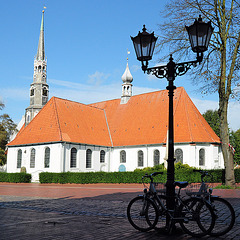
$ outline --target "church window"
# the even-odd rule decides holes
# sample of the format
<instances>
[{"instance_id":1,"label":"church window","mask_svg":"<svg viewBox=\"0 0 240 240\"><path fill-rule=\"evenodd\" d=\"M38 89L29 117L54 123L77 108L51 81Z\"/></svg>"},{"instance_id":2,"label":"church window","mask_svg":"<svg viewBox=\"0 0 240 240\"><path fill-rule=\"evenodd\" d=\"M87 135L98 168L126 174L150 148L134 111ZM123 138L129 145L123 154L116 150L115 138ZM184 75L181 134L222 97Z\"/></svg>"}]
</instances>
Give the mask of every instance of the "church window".
<instances>
[{"instance_id":1,"label":"church window","mask_svg":"<svg viewBox=\"0 0 240 240\"><path fill-rule=\"evenodd\" d=\"M34 96L34 89L33 87L30 91L30 96Z\"/></svg>"},{"instance_id":2,"label":"church window","mask_svg":"<svg viewBox=\"0 0 240 240\"><path fill-rule=\"evenodd\" d=\"M36 151L33 147L33 149L31 149L30 162L30 168L35 168L35 155Z\"/></svg>"},{"instance_id":3,"label":"church window","mask_svg":"<svg viewBox=\"0 0 240 240\"><path fill-rule=\"evenodd\" d=\"M205 164L205 148L204 150L203 148L199 150L199 166L204 166Z\"/></svg>"},{"instance_id":4,"label":"church window","mask_svg":"<svg viewBox=\"0 0 240 240\"><path fill-rule=\"evenodd\" d=\"M175 163L181 162L182 164L183 162L183 153L182 149L178 148L180 149L176 149L175 152L175 156L176 160Z\"/></svg>"},{"instance_id":5,"label":"church window","mask_svg":"<svg viewBox=\"0 0 240 240\"><path fill-rule=\"evenodd\" d=\"M27 115L27 123L31 122L30 121L30 115Z\"/></svg>"},{"instance_id":6,"label":"church window","mask_svg":"<svg viewBox=\"0 0 240 240\"><path fill-rule=\"evenodd\" d=\"M138 167L143 167L144 165L144 158L143 151L141 150L139 151L138 152Z\"/></svg>"},{"instance_id":7,"label":"church window","mask_svg":"<svg viewBox=\"0 0 240 240\"><path fill-rule=\"evenodd\" d=\"M154 150L154 166L161 164L160 163L160 154L159 150Z\"/></svg>"},{"instance_id":8,"label":"church window","mask_svg":"<svg viewBox=\"0 0 240 240\"><path fill-rule=\"evenodd\" d=\"M100 152L100 163L104 163L105 161L105 152L106 151L102 150Z\"/></svg>"},{"instance_id":9,"label":"church window","mask_svg":"<svg viewBox=\"0 0 240 240\"><path fill-rule=\"evenodd\" d=\"M76 148L72 148L71 151L71 157L70 164L70 168L76 168L76 163L77 153L77 149Z\"/></svg>"},{"instance_id":10,"label":"church window","mask_svg":"<svg viewBox=\"0 0 240 240\"><path fill-rule=\"evenodd\" d=\"M45 86L42 90L42 94L43 96L47 96L48 95L48 91L46 87Z\"/></svg>"},{"instance_id":11,"label":"church window","mask_svg":"<svg viewBox=\"0 0 240 240\"><path fill-rule=\"evenodd\" d=\"M17 159L17 168L21 168L22 160L22 150L20 149L18 150Z\"/></svg>"},{"instance_id":12,"label":"church window","mask_svg":"<svg viewBox=\"0 0 240 240\"><path fill-rule=\"evenodd\" d=\"M92 166L92 151L89 149L87 149L86 154L86 168L91 168Z\"/></svg>"},{"instance_id":13,"label":"church window","mask_svg":"<svg viewBox=\"0 0 240 240\"><path fill-rule=\"evenodd\" d=\"M44 165L45 168L49 168L50 164L50 149L48 146L45 150Z\"/></svg>"},{"instance_id":14,"label":"church window","mask_svg":"<svg viewBox=\"0 0 240 240\"><path fill-rule=\"evenodd\" d=\"M126 153L123 149L120 153L120 163L126 163Z\"/></svg>"}]
</instances>

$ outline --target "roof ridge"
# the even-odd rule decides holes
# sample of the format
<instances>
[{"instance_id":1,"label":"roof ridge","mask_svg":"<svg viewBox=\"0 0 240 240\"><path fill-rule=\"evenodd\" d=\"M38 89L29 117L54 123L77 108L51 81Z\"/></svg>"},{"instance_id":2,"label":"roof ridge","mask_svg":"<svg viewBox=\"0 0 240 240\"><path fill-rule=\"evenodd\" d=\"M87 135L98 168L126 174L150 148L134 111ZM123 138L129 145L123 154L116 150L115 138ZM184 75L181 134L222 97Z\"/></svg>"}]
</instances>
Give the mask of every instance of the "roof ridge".
<instances>
[{"instance_id":1,"label":"roof ridge","mask_svg":"<svg viewBox=\"0 0 240 240\"><path fill-rule=\"evenodd\" d=\"M212 129L206 120L205 119L199 111L195 105L192 101L190 97L188 95L189 100L191 101L193 106L193 110L195 114L198 118L201 124L210 138L211 138L213 142L217 142L216 141L209 132L207 128L206 129L206 125L207 123L207 126L209 126L210 128L217 137L218 138L219 138L216 134ZM203 119L206 123L206 124L204 124L202 120ZM197 114L198 113L200 114Z\"/></svg>"},{"instance_id":2,"label":"roof ridge","mask_svg":"<svg viewBox=\"0 0 240 240\"><path fill-rule=\"evenodd\" d=\"M60 137L60 141L63 141L62 133L60 124L59 119L57 108L56 101L56 97L53 97L54 107L54 108L56 115L58 128Z\"/></svg>"},{"instance_id":3,"label":"roof ridge","mask_svg":"<svg viewBox=\"0 0 240 240\"><path fill-rule=\"evenodd\" d=\"M111 144L113 148L113 143L111 133L108 122L106 113L105 109L103 109L105 117L108 130L111 143Z\"/></svg>"},{"instance_id":4,"label":"roof ridge","mask_svg":"<svg viewBox=\"0 0 240 240\"><path fill-rule=\"evenodd\" d=\"M94 106L89 105L91 104L86 104L79 102L71 100L58 97L54 96L51 98L57 99L62 101L66 101L74 103L81 105L83 105L87 107L96 108L102 110L104 109ZM94 104L96 103L91 103Z\"/></svg>"},{"instance_id":5,"label":"roof ridge","mask_svg":"<svg viewBox=\"0 0 240 240\"><path fill-rule=\"evenodd\" d=\"M188 108L186 100L186 93L185 89L183 89L180 95L181 97L182 93L185 93L185 97L183 98L184 102L184 104L186 111L187 122L189 130L191 142L193 142L192 128L191 128L189 116L188 112Z\"/></svg>"},{"instance_id":6,"label":"roof ridge","mask_svg":"<svg viewBox=\"0 0 240 240\"><path fill-rule=\"evenodd\" d=\"M143 93L131 96L131 98L133 98L144 95L148 95L154 93L160 92L167 91L166 89L162 90L158 90L150 92ZM97 102L91 103L88 105L101 104L99 103L111 102L112 101L121 100L121 98L117 98L115 99L108 100ZM181 86L180 88L182 88Z\"/></svg>"}]
</instances>

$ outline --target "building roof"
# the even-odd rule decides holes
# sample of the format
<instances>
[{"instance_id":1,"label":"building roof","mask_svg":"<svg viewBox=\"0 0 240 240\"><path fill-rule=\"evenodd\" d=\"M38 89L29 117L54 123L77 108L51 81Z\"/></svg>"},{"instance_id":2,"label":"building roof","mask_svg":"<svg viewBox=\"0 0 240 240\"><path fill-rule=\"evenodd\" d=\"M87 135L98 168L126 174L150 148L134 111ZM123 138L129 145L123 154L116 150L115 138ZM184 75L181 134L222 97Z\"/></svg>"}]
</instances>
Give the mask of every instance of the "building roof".
<instances>
[{"instance_id":1,"label":"building roof","mask_svg":"<svg viewBox=\"0 0 240 240\"><path fill-rule=\"evenodd\" d=\"M8 144L8 146L53 142L69 142L93 145L108 146L127 146L157 144L165 144L167 139L168 119L168 90L163 90L154 92L132 96L126 104L120 104L121 99L112 100L86 105L79 103L54 97L49 100L49 101L32 121L23 129L19 133L13 141ZM174 91L174 141L177 143L194 143L198 142L209 143L220 143L220 140L197 109L182 86Z\"/></svg>"},{"instance_id":2,"label":"building roof","mask_svg":"<svg viewBox=\"0 0 240 240\"><path fill-rule=\"evenodd\" d=\"M79 103L54 97L52 97L49 101L27 126L20 130L20 131L14 140L9 143L8 146L15 145L20 145L55 142L69 142L96 145L111 146L111 142L106 120L104 110Z\"/></svg>"}]
</instances>

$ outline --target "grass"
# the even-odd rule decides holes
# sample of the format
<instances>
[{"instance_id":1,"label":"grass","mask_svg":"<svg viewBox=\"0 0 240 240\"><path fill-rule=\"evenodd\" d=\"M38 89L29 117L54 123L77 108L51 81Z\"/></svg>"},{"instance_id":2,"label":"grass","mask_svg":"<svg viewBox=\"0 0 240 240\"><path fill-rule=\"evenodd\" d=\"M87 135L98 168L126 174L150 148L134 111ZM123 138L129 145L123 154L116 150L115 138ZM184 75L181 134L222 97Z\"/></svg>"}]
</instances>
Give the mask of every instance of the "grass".
<instances>
[{"instance_id":1,"label":"grass","mask_svg":"<svg viewBox=\"0 0 240 240\"><path fill-rule=\"evenodd\" d=\"M213 188L214 189L240 189L240 187L239 186L233 187L225 185L219 185Z\"/></svg>"}]
</instances>

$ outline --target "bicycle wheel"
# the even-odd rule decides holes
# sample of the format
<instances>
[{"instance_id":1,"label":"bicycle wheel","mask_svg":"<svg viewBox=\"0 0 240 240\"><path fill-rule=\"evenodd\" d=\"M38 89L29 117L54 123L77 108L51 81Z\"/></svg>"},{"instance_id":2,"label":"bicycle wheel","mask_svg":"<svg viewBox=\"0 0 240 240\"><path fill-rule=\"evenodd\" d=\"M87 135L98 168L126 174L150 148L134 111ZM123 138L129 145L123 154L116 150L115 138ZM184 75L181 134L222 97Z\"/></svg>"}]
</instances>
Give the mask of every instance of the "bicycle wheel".
<instances>
[{"instance_id":1,"label":"bicycle wheel","mask_svg":"<svg viewBox=\"0 0 240 240\"><path fill-rule=\"evenodd\" d=\"M142 196L140 196L131 200L127 208L127 216L130 223L137 230L145 232L150 230L154 228L157 223L158 219L158 211L156 205L149 199Z\"/></svg>"},{"instance_id":2,"label":"bicycle wheel","mask_svg":"<svg viewBox=\"0 0 240 240\"><path fill-rule=\"evenodd\" d=\"M179 223L184 231L192 236L197 237L201 237L206 235L211 232L214 226L215 222L215 217L214 212L210 205L209 205L201 199L193 197L184 201L183 204L179 207L179 211L181 215L181 216L185 218L185 220Z\"/></svg>"},{"instance_id":3,"label":"bicycle wheel","mask_svg":"<svg viewBox=\"0 0 240 240\"><path fill-rule=\"evenodd\" d=\"M160 232L165 231L166 227L166 216L167 214L165 210L158 202L156 199L152 199L157 206L158 210L158 221L155 227L153 228L157 231ZM164 195L158 195L158 196L160 199L163 205L166 207L166 201L167 197Z\"/></svg>"},{"instance_id":4,"label":"bicycle wheel","mask_svg":"<svg viewBox=\"0 0 240 240\"><path fill-rule=\"evenodd\" d=\"M221 198L212 196L210 199L211 201L211 205L213 209L216 216L215 226L214 227L210 234L212 236L220 236L225 234L231 230L235 222L235 212L233 208L230 203L226 200Z\"/></svg>"}]
</instances>

